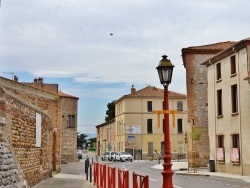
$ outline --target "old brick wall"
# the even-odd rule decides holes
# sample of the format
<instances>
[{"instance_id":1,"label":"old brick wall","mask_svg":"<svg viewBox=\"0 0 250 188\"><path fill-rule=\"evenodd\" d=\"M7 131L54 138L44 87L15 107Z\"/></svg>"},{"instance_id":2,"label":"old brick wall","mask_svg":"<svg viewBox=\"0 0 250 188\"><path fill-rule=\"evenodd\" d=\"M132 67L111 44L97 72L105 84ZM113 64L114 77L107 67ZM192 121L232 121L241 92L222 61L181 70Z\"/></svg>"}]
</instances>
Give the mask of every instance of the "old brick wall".
<instances>
[{"instance_id":1,"label":"old brick wall","mask_svg":"<svg viewBox=\"0 0 250 188\"><path fill-rule=\"evenodd\" d=\"M6 125L4 129L6 139L9 144L10 151L13 151L13 157L15 160L19 169L23 174L25 179L31 187L44 179L49 177L52 173L52 158L51 160L52 152L52 136L53 132L52 125L50 120L51 118L45 113L39 110L33 106L19 99L14 97L16 95L11 95L11 91L7 93L6 92L4 97L5 105L5 109ZM36 131L36 121L35 117L36 112L42 114L42 147L35 147Z\"/></svg>"},{"instance_id":2,"label":"old brick wall","mask_svg":"<svg viewBox=\"0 0 250 188\"><path fill-rule=\"evenodd\" d=\"M47 112L51 117L52 130L51 130L55 135L53 153L53 158L52 156L53 164L53 171L55 171L60 172L61 168L61 134L62 130L61 125L62 125L61 120L62 122L61 111L61 105L60 100L58 96L52 93L48 93L42 90L34 88L34 87L20 83L11 81L7 79L1 78L0 79L0 85L3 83L6 88L18 97L19 97L28 103L30 103L35 106Z\"/></svg>"},{"instance_id":3,"label":"old brick wall","mask_svg":"<svg viewBox=\"0 0 250 188\"><path fill-rule=\"evenodd\" d=\"M4 131L6 128L6 123L5 125L6 120L5 115L6 117L5 110L5 104L3 100L3 98L1 98L0 111L0 123L1 121L0 130L0 187L13 187L24 188L28 187L25 180L24 181L23 176L17 166L17 164L15 160L13 155L13 151L10 150L10 146L8 140L6 132Z\"/></svg>"},{"instance_id":4,"label":"old brick wall","mask_svg":"<svg viewBox=\"0 0 250 188\"><path fill-rule=\"evenodd\" d=\"M62 119L62 146L61 144L62 150L62 160L65 161L78 161L77 154L76 156L77 148L77 105L78 99L74 98L61 97L62 113L63 118ZM75 127L69 127L68 122L68 115L75 115Z\"/></svg>"},{"instance_id":5,"label":"old brick wall","mask_svg":"<svg viewBox=\"0 0 250 188\"><path fill-rule=\"evenodd\" d=\"M199 166L206 166L209 158L209 145L208 128L207 93L207 68L199 64L212 56L209 54L186 54L186 75L187 97L188 115L189 129L189 133L191 133L191 126L198 128L201 132L201 137L198 141L193 141L189 137L188 148L189 154L193 151L198 151L198 162Z\"/></svg>"},{"instance_id":6,"label":"old brick wall","mask_svg":"<svg viewBox=\"0 0 250 188\"><path fill-rule=\"evenodd\" d=\"M61 160L72 161L78 160L76 156L77 142L77 125L73 128L67 128L67 118L68 114L76 114L76 123L77 121L77 102L78 98L74 97L58 97L58 84L45 84L40 80L34 81L34 83L19 83L17 79L15 81L7 79L0 77L0 86L3 86L16 95L27 102L32 104L40 109L46 111L51 117L51 127L53 134L52 138L53 142L52 151L53 149L52 157L53 171L59 172L61 169Z\"/></svg>"}]
</instances>

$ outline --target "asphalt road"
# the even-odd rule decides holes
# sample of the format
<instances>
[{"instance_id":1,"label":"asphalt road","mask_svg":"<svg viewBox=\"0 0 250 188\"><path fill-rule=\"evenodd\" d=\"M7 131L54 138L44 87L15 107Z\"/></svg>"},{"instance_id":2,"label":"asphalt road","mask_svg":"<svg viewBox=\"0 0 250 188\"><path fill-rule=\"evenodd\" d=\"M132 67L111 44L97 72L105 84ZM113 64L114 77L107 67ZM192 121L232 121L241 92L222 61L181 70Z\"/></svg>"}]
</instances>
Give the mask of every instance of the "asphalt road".
<instances>
[{"instance_id":1,"label":"asphalt road","mask_svg":"<svg viewBox=\"0 0 250 188\"><path fill-rule=\"evenodd\" d=\"M173 183L175 188L216 188L229 188L233 187L238 188L250 188L250 183L242 180L230 178L211 176L207 176L185 175L177 175L176 172L173 176ZM132 173L134 172L143 175L149 175L149 178L150 188L157 188L162 186L162 173L161 175L162 170L158 169L154 169L150 167L154 166L158 162L156 161L143 161L139 162L135 161L136 162L111 162L106 165L126 170L130 171L130 185L132 182Z\"/></svg>"}]
</instances>

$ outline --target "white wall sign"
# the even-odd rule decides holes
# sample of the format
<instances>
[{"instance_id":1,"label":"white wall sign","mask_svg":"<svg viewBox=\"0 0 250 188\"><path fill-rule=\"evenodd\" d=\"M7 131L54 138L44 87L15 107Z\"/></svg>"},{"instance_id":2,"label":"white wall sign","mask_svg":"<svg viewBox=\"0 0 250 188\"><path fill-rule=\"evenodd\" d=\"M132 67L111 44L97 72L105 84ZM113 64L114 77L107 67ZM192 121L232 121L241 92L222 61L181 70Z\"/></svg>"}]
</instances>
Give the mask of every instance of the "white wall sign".
<instances>
[{"instance_id":1,"label":"white wall sign","mask_svg":"<svg viewBox=\"0 0 250 188\"><path fill-rule=\"evenodd\" d=\"M41 147L41 115L37 113L36 114L36 147Z\"/></svg>"},{"instance_id":2,"label":"white wall sign","mask_svg":"<svg viewBox=\"0 0 250 188\"><path fill-rule=\"evenodd\" d=\"M134 126L128 125L130 126L126 126L126 134L141 134L141 126L135 125Z\"/></svg>"}]
</instances>

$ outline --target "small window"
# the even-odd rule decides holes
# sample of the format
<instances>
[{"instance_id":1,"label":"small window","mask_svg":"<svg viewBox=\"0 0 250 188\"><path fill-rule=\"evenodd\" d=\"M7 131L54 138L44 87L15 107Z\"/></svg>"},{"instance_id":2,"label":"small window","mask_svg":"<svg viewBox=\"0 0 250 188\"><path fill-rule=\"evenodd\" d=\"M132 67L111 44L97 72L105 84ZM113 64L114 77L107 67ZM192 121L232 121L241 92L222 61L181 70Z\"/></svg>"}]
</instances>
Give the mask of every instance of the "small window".
<instances>
[{"instance_id":1,"label":"small window","mask_svg":"<svg viewBox=\"0 0 250 188\"><path fill-rule=\"evenodd\" d=\"M181 111L183 111L183 101L177 101L177 109Z\"/></svg>"},{"instance_id":2,"label":"small window","mask_svg":"<svg viewBox=\"0 0 250 188\"><path fill-rule=\"evenodd\" d=\"M152 101L147 101L147 108L148 112L152 112Z\"/></svg>"},{"instance_id":3,"label":"small window","mask_svg":"<svg viewBox=\"0 0 250 188\"><path fill-rule=\"evenodd\" d=\"M231 75L236 74L236 65L235 56L231 56L230 58L231 64Z\"/></svg>"},{"instance_id":4,"label":"small window","mask_svg":"<svg viewBox=\"0 0 250 188\"><path fill-rule=\"evenodd\" d=\"M68 127L75 127L75 121L76 123L75 119L75 115L68 115Z\"/></svg>"},{"instance_id":5,"label":"small window","mask_svg":"<svg viewBox=\"0 0 250 188\"><path fill-rule=\"evenodd\" d=\"M231 92L232 106L232 113L234 113L238 112L238 104L237 89L237 83L236 85L232 85L231 88Z\"/></svg>"},{"instance_id":6,"label":"small window","mask_svg":"<svg viewBox=\"0 0 250 188\"><path fill-rule=\"evenodd\" d=\"M148 154L153 154L153 142L148 142Z\"/></svg>"},{"instance_id":7,"label":"small window","mask_svg":"<svg viewBox=\"0 0 250 188\"><path fill-rule=\"evenodd\" d=\"M222 116L222 90L220 89L221 90L217 90L217 114L218 116Z\"/></svg>"},{"instance_id":8,"label":"small window","mask_svg":"<svg viewBox=\"0 0 250 188\"><path fill-rule=\"evenodd\" d=\"M152 134L153 132L152 119L147 119L147 133Z\"/></svg>"},{"instance_id":9,"label":"small window","mask_svg":"<svg viewBox=\"0 0 250 188\"><path fill-rule=\"evenodd\" d=\"M217 64L216 65L216 70L217 76L217 80L221 80L221 64L219 63Z\"/></svg>"},{"instance_id":10,"label":"small window","mask_svg":"<svg viewBox=\"0 0 250 188\"><path fill-rule=\"evenodd\" d=\"M224 148L224 135L218 135L217 137L218 141L217 145L218 143L218 148Z\"/></svg>"},{"instance_id":11,"label":"small window","mask_svg":"<svg viewBox=\"0 0 250 188\"><path fill-rule=\"evenodd\" d=\"M177 129L178 133L183 133L183 128L182 121L183 123L182 119L178 119L177 122L178 125L177 126L178 131Z\"/></svg>"},{"instance_id":12,"label":"small window","mask_svg":"<svg viewBox=\"0 0 250 188\"><path fill-rule=\"evenodd\" d=\"M233 134L232 137L232 148L239 148L239 134Z\"/></svg>"}]
</instances>

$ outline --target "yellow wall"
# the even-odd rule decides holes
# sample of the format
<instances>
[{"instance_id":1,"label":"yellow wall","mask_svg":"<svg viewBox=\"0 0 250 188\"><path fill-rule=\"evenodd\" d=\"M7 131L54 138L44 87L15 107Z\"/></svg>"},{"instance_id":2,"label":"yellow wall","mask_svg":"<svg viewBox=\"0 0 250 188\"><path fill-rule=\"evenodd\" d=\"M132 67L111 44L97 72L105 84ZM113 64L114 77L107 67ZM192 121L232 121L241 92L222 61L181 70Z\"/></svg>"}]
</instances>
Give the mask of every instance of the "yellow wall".
<instances>
[{"instance_id":1,"label":"yellow wall","mask_svg":"<svg viewBox=\"0 0 250 188\"><path fill-rule=\"evenodd\" d=\"M164 118L162 114L160 117L160 127L158 127L157 119L157 115L147 111L147 101L152 101L153 106L153 110L162 110L163 98L124 98L116 103L116 113L115 122L116 128L115 139L117 151L125 151L125 149L142 149L143 156L147 156L148 152L148 142L153 142L153 149L161 153L161 142L164 141L162 119ZM175 127L173 127L172 117L170 114L170 124L171 144L171 148L172 152L177 152L186 153L186 145L184 141L184 134L187 129L187 114L177 114L175 118ZM173 110L177 110L177 101L183 101L183 109L186 110L186 99L170 99L169 104L169 109ZM140 134L126 134L125 130L127 126L140 126L141 130ZM147 119L153 119L153 133L148 135L147 131ZM183 125L183 134L178 133L177 128L177 120L178 118L182 119ZM128 141L128 136L135 136L135 143ZM130 142L128 146L126 146L126 142Z\"/></svg>"}]
</instances>

